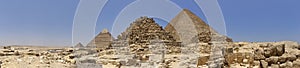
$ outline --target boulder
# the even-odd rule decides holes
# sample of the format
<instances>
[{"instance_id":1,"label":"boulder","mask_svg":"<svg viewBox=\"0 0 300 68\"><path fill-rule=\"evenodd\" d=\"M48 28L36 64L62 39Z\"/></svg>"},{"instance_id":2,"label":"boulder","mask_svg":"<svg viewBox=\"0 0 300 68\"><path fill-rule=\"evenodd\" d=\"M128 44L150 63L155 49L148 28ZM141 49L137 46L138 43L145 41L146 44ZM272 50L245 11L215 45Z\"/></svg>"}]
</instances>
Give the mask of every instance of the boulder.
<instances>
[{"instance_id":1,"label":"boulder","mask_svg":"<svg viewBox=\"0 0 300 68\"><path fill-rule=\"evenodd\" d=\"M201 66L206 64L208 62L209 58L209 56L201 56L203 57L199 57L198 61L197 66Z\"/></svg>"},{"instance_id":2,"label":"boulder","mask_svg":"<svg viewBox=\"0 0 300 68\"><path fill-rule=\"evenodd\" d=\"M269 58L266 58L266 62L268 62L270 64L277 64L279 57L275 56L273 56Z\"/></svg>"},{"instance_id":3,"label":"boulder","mask_svg":"<svg viewBox=\"0 0 300 68\"><path fill-rule=\"evenodd\" d=\"M68 55L70 56L65 56L63 59L67 62L73 64L77 63L75 62L77 61L73 58L76 58L72 55Z\"/></svg>"},{"instance_id":4,"label":"boulder","mask_svg":"<svg viewBox=\"0 0 300 68\"><path fill-rule=\"evenodd\" d=\"M126 65L126 61L120 61L118 62L122 65Z\"/></svg>"},{"instance_id":5,"label":"boulder","mask_svg":"<svg viewBox=\"0 0 300 68\"><path fill-rule=\"evenodd\" d=\"M279 65L277 64L271 64L271 68L279 68Z\"/></svg>"},{"instance_id":6,"label":"boulder","mask_svg":"<svg viewBox=\"0 0 300 68\"><path fill-rule=\"evenodd\" d=\"M233 48L226 48L226 51L224 52L229 53L233 53Z\"/></svg>"},{"instance_id":7,"label":"boulder","mask_svg":"<svg viewBox=\"0 0 300 68\"><path fill-rule=\"evenodd\" d=\"M260 63L261 65L260 61L253 61L253 67L260 67Z\"/></svg>"},{"instance_id":8,"label":"boulder","mask_svg":"<svg viewBox=\"0 0 300 68\"><path fill-rule=\"evenodd\" d=\"M267 62L264 60L260 60L261 66L263 68L267 68L268 66L268 62Z\"/></svg>"},{"instance_id":9,"label":"boulder","mask_svg":"<svg viewBox=\"0 0 300 68\"><path fill-rule=\"evenodd\" d=\"M248 63L248 59L243 59L243 63L247 64Z\"/></svg>"},{"instance_id":10,"label":"boulder","mask_svg":"<svg viewBox=\"0 0 300 68\"><path fill-rule=\"evenodd\" d=\"M278 62L283 63L285 63L287 60L287 58L283 56L280 56L278 60Z\"/></svg>"},{"instance_id":11,"label":"boulder","mask_svg":"<svg viewBox=\"0 0 300 68\"><path fill-rule=\"evenodd\" d=\"M283 41L278 43L284 44L286 49L288 48L289 49L298 49L299 47L298 43L297 42L289 41Z\"/></svg>"},{"instance_id":12,"label":"boulder","mask_svg":"<svg viewBox=\"0 0 300 68\"><path fill-rule=\"evenodd\" d=\"M225 56L226 64L227 62L230 66L230 64L238 63L248 63L246 64L251 63L254 61L253 54L249 53L229 53L231 54L226 54ZM246 61L244 62L242 61L247 60L247 62Z\"/></svg>"},{"instance_id":13,"label":"boulder","mask_svg":"<svg viewBox=\"0 0 300 68\"><path fill-rule=\"evenodd\" d=\"M276 50L276 52L277 54L275 55L280 56L285 53L285 45L283 44L279 45L277 45L275 46Z\"/></svg>"},{"instance_id":14,"label":"boulder","mask_svg":"<svg viewBox=\"0 0 300 68\"><path fill-rule=\"evenodd\" d=\"M293 63L290 61L288 61L284 64L286 64L286 68L292 68L293 67Z\"/></svg>"},{"instance_id":15,"label":"boulder","mask_svg":"<svg viewBox=\"0 0 300 68\"><path fill-rule=\"evenodd\" d=\"M293 61L293 67L296 68L300 68L300 59L295 60L297 61Z\"/></svg>"},{"instance_id":16,"label":"boulder","mask_svg":"<svg viewBox=\"0 0 300 68\"><path fill-rule=\"evenodd\" d=\"M264 55L267 59L268 58L271 56L272 56L272 52L271 49L267 48L264 48Z\"/></svg>"},{"instance_id":17,"label":"boulder","mask_svg":"<svg viewBox=\"0 0 300 68\"><path fill-rule=\"evenodd\" d=\"M279 68L287 68L287 64L285 63L281 64L280 63Z\"/></svg>"},{"instance_id":18,"label":"boulder","mask_svg":"<svg viewBox=\"0 0 300 68\"><path fill-rule=\"evenodd\" d=\"M300 50L296 49L286 49L288 50L287 54L291 55L295 55L296 57L300 57Z\"/></svg>"},{"instance_id":19,"label":"boulder","mask_svg":"<svg viewBox=\"0 0 300 68\"><path fill-rule=\"evenodd\" d=\"M281 56L283 60L284 57L286 60L287 61L294 61L298 58L294 55L289 54L285 54Z\"/></svg>"},{"instance_id":20,"label":"boulder","mask_svg":"<svg viewBox=\"0 0 300 68\"><path fill-rule=\"evenodd\" d=\"M285 45L283 44L281 45L272 45L268 48L265 48L264 51L264 56L268 58L268 57L273 56L280 56L284 54L285 52Z\"/></svg>"},{"instance_id":21,"label":"boulder","mask_svg":"<svg viewBox=\"0 0 300 68\"><path fill-rule=\"evenodd\" d=\"M258 49L254 51L254 59L257 60L261 60L265 59L265 56L262 54L264 54L263 50Z\"/></svg>"}]
</instances>

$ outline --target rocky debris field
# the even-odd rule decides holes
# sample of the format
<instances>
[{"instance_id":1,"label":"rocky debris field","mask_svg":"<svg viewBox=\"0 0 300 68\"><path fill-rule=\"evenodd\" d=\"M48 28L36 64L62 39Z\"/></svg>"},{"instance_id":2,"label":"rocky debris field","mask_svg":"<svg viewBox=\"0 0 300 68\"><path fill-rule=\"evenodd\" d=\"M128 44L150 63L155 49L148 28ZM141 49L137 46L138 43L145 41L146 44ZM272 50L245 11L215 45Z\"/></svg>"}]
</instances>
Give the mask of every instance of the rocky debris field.
<instances>
[{"instance_id":1,"label":"rocky debris field","mask_svg":"<svg viewBox=\"0 0 300 68\"><path fill-rule=\"evenodd\" d=\"M241 67L248 68L272 68L300 68L299 66L300 56L299 44L295 43L297 42L285 41L281 41L283 42L268 42L254 43L244 42L234 43L233 45L229 45L227 48L227 50L225 58L225 63L230 67L243 68Z\"/></svg>"},{"instance_id":2,"label":"rocky debris field","mask_svg":"<svg viewBox=\"0 0 300 68\"><path fill-rule=\"evenodd\" d=\"M157 67L162 68L209 68L212 62L217 60L211 59L213 54L213 46L209 43L196 43L185 47L181 47L181 49L188 49L186 51L182 50L182 53L168 53L168 50L164 49L160 50L153 50L149 49L150 53L146 53L138 54L133 52L127 51L130 53L118 54L116 53L117 49L108 49L86 48L61 48L39 47L31 47L9 46L5 46L0 49L0 60L1 68L102 68L142 68L146 67L155 68ZM227 68L300 68L300 50L299 46L296 42L286 41L280 42L256 42L258 43L250 42L239 42L227 43L222 51L223 51L224 55L220 57L225 59L219 61L222 63L220 67Z\"/></svg>"},{"instance_id":3,"label":"rocky debris field","mask_svg":"<svg viewBox=\"0 0 300 68\"><path fill-rule=\"evenodd\" d=\"M76 57L72 54L74 50L70 48L65 48L67 49L61 48L48 48L32 47L8 46L4 46L0 51L0 56L1 68L43 68L47 67L52 68L61 68L68 67L68 68L73 65L70 65L76 63L76 62L74 58Z\"/></svg>"}]
</instances>

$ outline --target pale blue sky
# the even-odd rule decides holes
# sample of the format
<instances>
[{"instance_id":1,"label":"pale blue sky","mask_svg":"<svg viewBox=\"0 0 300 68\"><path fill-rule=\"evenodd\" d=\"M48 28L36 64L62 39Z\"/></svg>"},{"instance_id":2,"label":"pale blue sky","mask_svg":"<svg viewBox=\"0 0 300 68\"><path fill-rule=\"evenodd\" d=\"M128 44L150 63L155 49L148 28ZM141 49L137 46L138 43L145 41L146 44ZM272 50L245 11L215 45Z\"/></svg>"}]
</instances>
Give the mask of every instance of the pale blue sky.
<instances>
[{"instance_id":1,"label":"pale blue sky","mask_svg":"<svg viewBox=\"0 0 300 68\"><path fill-rule=\"evenodd\" d=\"M14 45L12 44L21 45L60 45L70 46L72 43L72 25L74 16L79 0L0 0L0 45ZM224 15L227 29L227 35L232 38L236 41L273 41L290 40L300 42L300 7L299 0L290 0L286 1L278 0L250 0L246 1L230 0L218 0L221 8ZM100 32L103 28L107 28L111 31L112 24L118 14L125 6L136 0L109 0L101 13L100 13L96 29L96 34ZM204 20L206 19L203 15L200 8L191 0L171 0L182 8L187 8L198 15ZM166 24L166 22L158 21L161 25Z\"/></svg>"}]
</instances>

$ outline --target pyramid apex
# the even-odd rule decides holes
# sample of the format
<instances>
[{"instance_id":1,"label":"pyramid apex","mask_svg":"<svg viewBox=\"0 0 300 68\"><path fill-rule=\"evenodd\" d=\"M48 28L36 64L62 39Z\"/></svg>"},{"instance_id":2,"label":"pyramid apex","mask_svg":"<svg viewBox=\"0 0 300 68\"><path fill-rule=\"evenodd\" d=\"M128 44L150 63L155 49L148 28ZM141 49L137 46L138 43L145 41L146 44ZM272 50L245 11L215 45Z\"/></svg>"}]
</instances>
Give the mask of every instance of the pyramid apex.
<instances>
[{"instance_id":1,"label":"pyramid apex","mask_svg":"<svg viewBox=\"0 0 300 68\"><path fill-rule=\"evenodd\" d=\"M181 11L188 12L192 12L188 9L185 8Z\"/></svg>"},{"instance_id":2,"label":"pyramid apex","mask_svg":"<svg viewBox=\"0 0 300 68\"><path fill-rule=\"evenodd\" d=\"M83 44L79 42L79 43L74 46L76 47L85 47L82 45Z\"/></svg>"},{"instance_id":3,"label":"pyramid apex","mask_svg":"<svg viewBox=\"0 0 300 68\"><path fill-rule=\"evenodd\" d=\"M195 14L191 11L188 9L184 9L178 14L180 15L181 14L185 14L189 16L192 16L197 17L199 16L195 16L197 15ZM200 19L201 18L199 18L199 19Z\"/></svg>"},{"instance_id":4,"label":"pyramid apex","mask_svg":"<svg viewBox=\"0 0 300 68\"><path fill-rule=\"evenodd\" d=\"M105 28L104 28L101 33L108 33L108 30Z\"/></svg>"}]
</instances>

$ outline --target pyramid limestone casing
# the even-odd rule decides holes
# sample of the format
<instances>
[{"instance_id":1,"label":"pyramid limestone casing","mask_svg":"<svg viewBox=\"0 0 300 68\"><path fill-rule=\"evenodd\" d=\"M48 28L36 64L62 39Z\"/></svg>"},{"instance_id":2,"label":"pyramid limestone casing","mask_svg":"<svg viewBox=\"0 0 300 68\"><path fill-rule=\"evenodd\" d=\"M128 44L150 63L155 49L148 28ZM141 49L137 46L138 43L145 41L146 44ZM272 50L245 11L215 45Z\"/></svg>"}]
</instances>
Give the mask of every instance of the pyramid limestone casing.
<instances>
[{"instance_id":1,"label":"pyramid limestone casing","mask_svg":"<svg viewBox=\"0 0 300 68\"><path fill-rule=\"evenodd\" d=\"M185 9L179 13L176 17L171 20L169 24L165 27L165 30L171 33L171 35L173 35L176 40L182 42L184 44L194 43L193 39L198 35L202 33L205 33L213 35L222 36L219 34L214 30L207 24L197 16L193 13L190 11L186 9ZM200 41L198 40L198 42L202 42ZM211 35L210 37L212 37Z\"/></svg>"}]
</instances>

